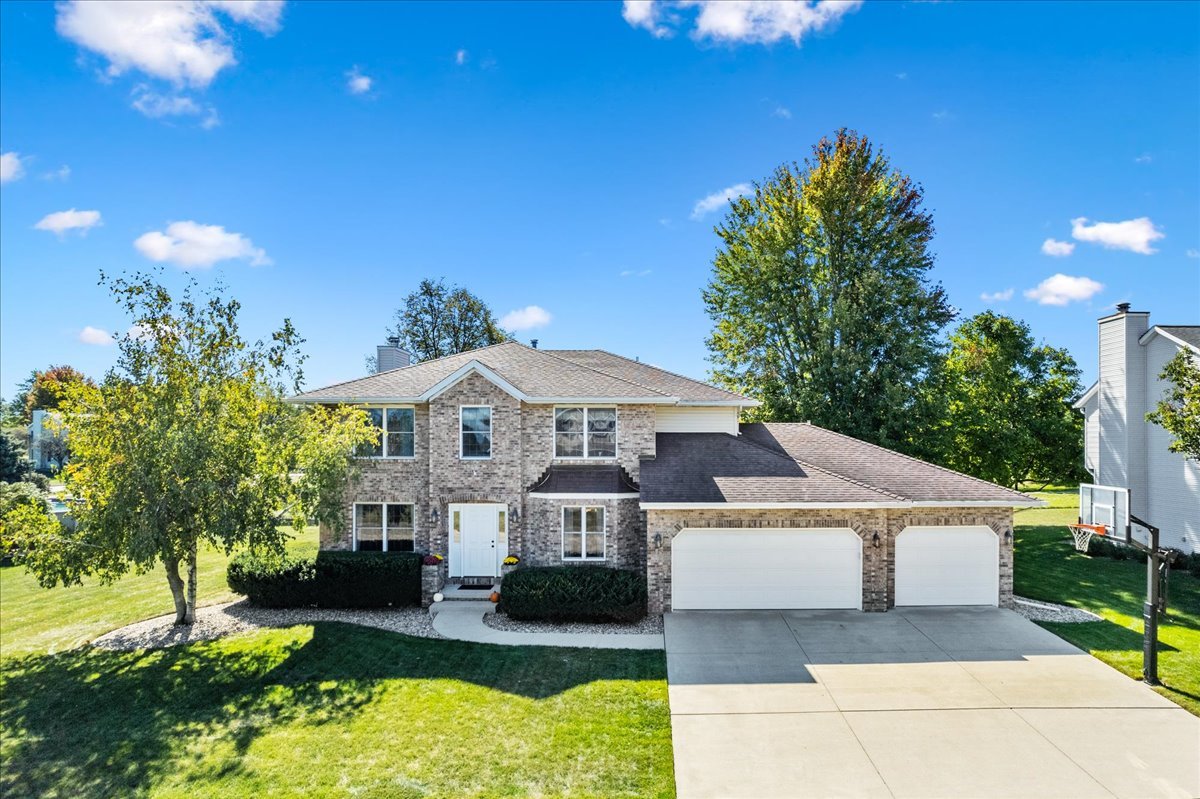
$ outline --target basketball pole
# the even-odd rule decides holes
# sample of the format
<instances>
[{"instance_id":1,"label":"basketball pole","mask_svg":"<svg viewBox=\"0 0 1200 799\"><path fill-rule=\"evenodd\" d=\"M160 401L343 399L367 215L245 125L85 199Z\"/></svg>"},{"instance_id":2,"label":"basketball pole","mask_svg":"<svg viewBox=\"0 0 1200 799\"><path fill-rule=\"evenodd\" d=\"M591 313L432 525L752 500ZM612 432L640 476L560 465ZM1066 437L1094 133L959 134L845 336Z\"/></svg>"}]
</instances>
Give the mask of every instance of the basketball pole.
<instances>
[{"instance_id":1,"label":"basketball pole","mask_svg":"<svg viewBox=\"0 0 1200 799\"><path fill-rule=\"evenodd\" d=\"M1151 536L1147 550L1147 585L1146 600L1143 607L1144 634L1143 639L1143 680L1148 685L1159 685L1158 670L1158 621L1160 602L1160 567L1163 561L1163 556L1159 549L1159 529L1130 514L1130 521L1146 529ZM1134 540L1135 546L1141 546Z\"/></svg>"}]
</instances>

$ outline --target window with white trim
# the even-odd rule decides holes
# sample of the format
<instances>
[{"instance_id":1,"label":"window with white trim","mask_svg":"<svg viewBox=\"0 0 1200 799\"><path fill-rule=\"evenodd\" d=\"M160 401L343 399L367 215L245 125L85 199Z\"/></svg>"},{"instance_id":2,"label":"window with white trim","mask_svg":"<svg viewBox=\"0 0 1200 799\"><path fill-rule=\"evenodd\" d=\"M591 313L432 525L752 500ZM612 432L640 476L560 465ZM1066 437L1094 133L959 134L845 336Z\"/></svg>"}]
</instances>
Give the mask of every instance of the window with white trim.
<instances>
[{"instance_id":1,"label":"window with white trim","mask_svg":"<svg viewBox=\"0 0 1200 799\"><path fill-rule=\"evenodd\" d=\"M605 520L605 508L601 506L565 506L562 510L562 526L563 560L604 560L606 543Z\"/></svg>"},{"instance_id":2,"label":"window with white trim","mask_svg":"<svg viewBox=\"0 0 1200 799\"><path fill-rule=\"evenodd\" d=\"M460 456L465 459L485 459L491 457L492 430L491 425L491 406L460 406L460 433L461 443Z\"/></svg>"},{"instance_id":3,"label":"window with white trim","mask_svg":"<svg viewBox=\"0 0 1200 799\"><path fill-rule=\"evenodd\" d=\"M371 426L376 430L376 437L374 441L361 447L358 454L363 457L388 458L410 458L414 456L415 436L415 426L414 409L410 407L369 407L364 409L368 414Z\"/></svg>"},{"instance_id":4,"label":"window with white trim","mask_svg":"<svg viewBox=\"0 0 1200 799\"><path fill-rule=\"evenodd\" d=\"M414 551L414 508L413 504L388 503L354 503L354 549L358 551L409 552Z\"/></svg>"},{"instance_id":5,"label":"window with white trim","mask_svg":"<svg viewBox=\"0 0 1200 799\"><path fill-rule=\"evenodd\" d=\"M564 407L555 409L555 458L615 458L616 454L617 409L613 407Z\"/></svg>"}]
</instances>

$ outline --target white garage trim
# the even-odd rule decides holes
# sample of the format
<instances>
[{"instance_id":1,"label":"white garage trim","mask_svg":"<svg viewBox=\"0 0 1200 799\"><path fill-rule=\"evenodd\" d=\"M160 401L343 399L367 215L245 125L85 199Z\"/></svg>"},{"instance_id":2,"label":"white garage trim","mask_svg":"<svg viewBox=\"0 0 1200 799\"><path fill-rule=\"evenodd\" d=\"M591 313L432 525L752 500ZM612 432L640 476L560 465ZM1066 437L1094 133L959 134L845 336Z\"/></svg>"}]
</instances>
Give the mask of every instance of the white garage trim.
<instances>
[{"instance_id":1,"label":"white garage trim","mask_svg":"<svg viewBox=\"0 0 1200 799\"><path fill-rule=\"evenodd\" d=\"M985 525L962 526L908 526L895 539L895 606L964 605L999 605L999 537L993 529Z\"/></svg>"},{"instance_id":2,"label":"white garage trim","mask_svg":"<svg viewBox=\"0 0 1200 799\"><path fill-rule=\"evenodd\" d=\"M677 610L702 609L773 609L862 608L863 542L859 535L848 528L685 528L673 537L671 548L671 608Z\"/></svg>"}]
</instances>

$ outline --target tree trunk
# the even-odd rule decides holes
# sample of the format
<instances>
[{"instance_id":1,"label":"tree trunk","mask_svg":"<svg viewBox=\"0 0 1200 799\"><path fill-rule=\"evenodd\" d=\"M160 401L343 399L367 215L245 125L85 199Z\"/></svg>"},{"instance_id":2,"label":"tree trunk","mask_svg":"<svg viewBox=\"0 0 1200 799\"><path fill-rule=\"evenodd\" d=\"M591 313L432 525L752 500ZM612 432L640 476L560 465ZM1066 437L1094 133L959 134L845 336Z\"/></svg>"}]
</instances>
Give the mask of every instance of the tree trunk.
<instances>
[{"instance_id":1,"label":"tree trunk","mask_svg":"<svg viewBox=\"0 0 1200 799\"><path fill-rule=\"evenodd\" d=\"M184 583L179 574L179 560L175 558L163 559L167 578L172 594L175 606L176 614L175 624L188 624L188 606L185 596Z\"/></svg>"},{"instance_id":2,"label":"tree trunk","mask_svg":"<svg viewBox=\"0 0 1200 799\"><path fill-rule=\"evenodd\" d=\"M195 619L197 584L197 544L193 541L187 558L188 578L184 624L193 624Z\"/></svg>"}]
</instances>

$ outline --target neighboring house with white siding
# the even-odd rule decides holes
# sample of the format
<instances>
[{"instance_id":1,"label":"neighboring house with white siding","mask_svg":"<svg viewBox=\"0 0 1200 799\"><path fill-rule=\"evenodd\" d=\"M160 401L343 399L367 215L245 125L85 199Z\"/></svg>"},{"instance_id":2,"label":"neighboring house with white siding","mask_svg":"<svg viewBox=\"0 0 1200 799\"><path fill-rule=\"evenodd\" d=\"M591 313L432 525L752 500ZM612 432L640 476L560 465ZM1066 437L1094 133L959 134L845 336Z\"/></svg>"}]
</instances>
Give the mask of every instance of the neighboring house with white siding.
<instances>
[{"instance_id":1,"label":"neighboring house with white siding","mask_svg":"<svg viewBox=\"0 0 1200 799\"><path fill-rule=\"evenodd\" d=\"M1096 483L1130 488L1132 514L1160 528L1160 544L1189 553L1200 551L1200 462L1169 451L1172 436L1165 429L1144 419L1170 387L1159 377L1166 363L1184 349L1200 360L1200 325L1179 326L1149 325L1149 313L1130 311L1128 302L1120 304L1114 314L1099 319L1099 378L1073 406L1084 414L1084 464Z\"/></svg>"}]
</instances>

